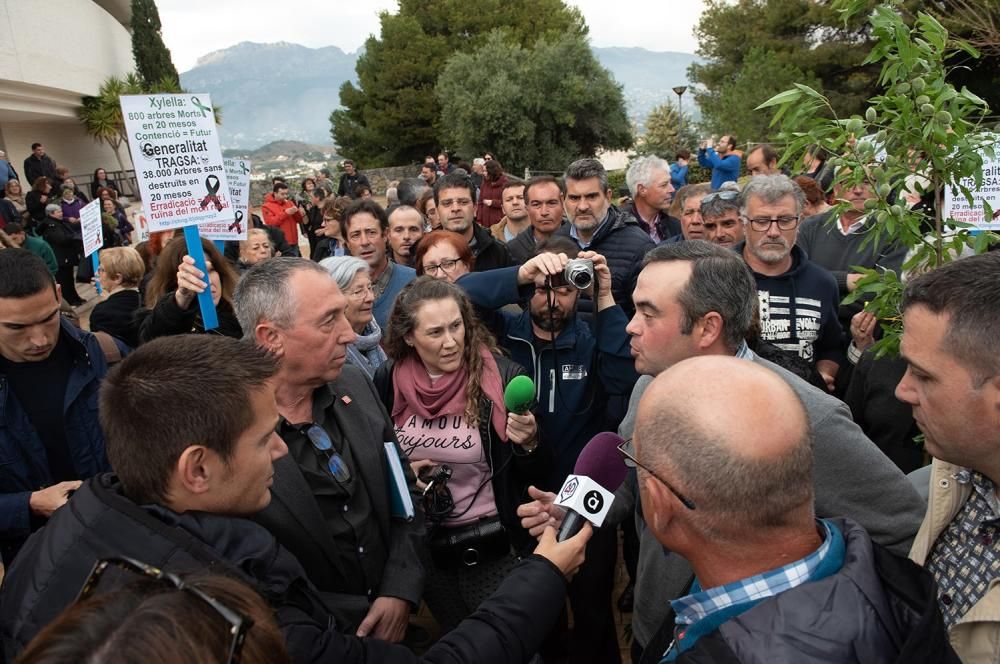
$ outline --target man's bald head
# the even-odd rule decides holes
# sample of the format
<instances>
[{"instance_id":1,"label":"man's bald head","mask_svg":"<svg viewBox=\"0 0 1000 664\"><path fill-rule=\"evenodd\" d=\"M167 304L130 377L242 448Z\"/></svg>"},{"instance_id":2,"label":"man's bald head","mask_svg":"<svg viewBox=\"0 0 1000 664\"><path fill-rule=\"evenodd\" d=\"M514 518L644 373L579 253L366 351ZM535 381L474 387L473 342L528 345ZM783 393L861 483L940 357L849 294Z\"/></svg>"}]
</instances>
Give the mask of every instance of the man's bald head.
<instances>
[{"instance_id":1,"label":"man's bald head","mask_svg":"<svg viewBox=\"0 0 1000 664\"><path fill-rule=\"evenodd\" d=\"M641 461L669 481L697 505L697 509L685 515L694 529L716 538L735 539L748 530L756 531L812 522L812 454L809 421L800 399L778 374L746 360L723 356L701 356L682 361L660 374L647 389L638 407L635 434L636 451Z\"/></svg>"}]
</instances>

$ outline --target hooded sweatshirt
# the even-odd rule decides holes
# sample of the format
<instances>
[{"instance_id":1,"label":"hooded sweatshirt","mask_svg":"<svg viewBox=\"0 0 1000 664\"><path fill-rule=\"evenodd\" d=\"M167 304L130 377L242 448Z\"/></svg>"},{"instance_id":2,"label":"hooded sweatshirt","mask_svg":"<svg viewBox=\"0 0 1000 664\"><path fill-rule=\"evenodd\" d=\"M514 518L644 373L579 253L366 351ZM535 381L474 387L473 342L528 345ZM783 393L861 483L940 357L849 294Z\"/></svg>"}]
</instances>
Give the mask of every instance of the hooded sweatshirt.
<instances>
[{"instance_id":1,"label":"hooded sweatshirt","mask_svg":"<svg viewBox=\"0 0 1000 664\"><path fill-rule=\"evenodd\" d=\"M752 272L757 285L759 304L760 334L762 339L769 341L783 350L790 351L811 362L830 360L842 364L845 360L843 346L843 330L837 316L839 297L837 282L827 270L810 261L803 250L794 245L791 252L792 264L789 270L782 275L770 276ZM745 240L734 248L743 256Z\"/></svg>"}]
</instances>

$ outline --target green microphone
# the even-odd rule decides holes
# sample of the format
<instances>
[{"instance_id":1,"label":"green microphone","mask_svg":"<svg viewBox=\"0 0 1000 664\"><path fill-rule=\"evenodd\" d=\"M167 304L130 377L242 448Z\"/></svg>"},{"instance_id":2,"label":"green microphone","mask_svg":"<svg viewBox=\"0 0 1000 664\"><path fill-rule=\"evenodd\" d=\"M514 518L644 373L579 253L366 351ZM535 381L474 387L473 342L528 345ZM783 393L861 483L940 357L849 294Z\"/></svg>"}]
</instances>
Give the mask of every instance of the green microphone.
<instances>
[{"instance_id":1,"label":"green microphone","mask_svg":"<svg viewBox=\"0 0 1000 664\"><path fill-rule=\"evenodd\" d=\"M508 384L504 392L504 402L505 406L508 411L519 415L523 415L533 408L536 404L535 393L535 385L531 378L525 375L518 375L511 380Z\"/></svg>"}]
</instances>

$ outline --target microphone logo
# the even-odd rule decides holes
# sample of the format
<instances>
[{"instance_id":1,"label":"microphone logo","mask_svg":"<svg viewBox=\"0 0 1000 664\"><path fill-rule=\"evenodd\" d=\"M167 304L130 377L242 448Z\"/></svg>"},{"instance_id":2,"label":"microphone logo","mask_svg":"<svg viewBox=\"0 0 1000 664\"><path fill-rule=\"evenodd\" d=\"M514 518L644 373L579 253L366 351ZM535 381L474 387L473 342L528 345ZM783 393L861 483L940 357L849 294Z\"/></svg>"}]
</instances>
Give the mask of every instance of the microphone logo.
<instances>
[{"instance_id":1,"label":"microphone logo","mask_svg":"<svg viewBox=\"0 0 1000 664\"><path fill-rule=\"evenodd\" d=\"M604 499L600 492L591 489L584 497L583 504L585 509L591 514L599 514L602 510L604 506Z\"/></svg>"},{"instance_id":2,"label":"microphone logo","mask_svg":"<svg viewBox=\"0 0 1000 664\"><path fill-rule=\"evenodd\" d=\"M564 502L575 494L576 491L579 486L579 483L576 477L572 477L569 481L565 483L560 493L559 500L560 503Z\"/></svg>"}]
</instances>

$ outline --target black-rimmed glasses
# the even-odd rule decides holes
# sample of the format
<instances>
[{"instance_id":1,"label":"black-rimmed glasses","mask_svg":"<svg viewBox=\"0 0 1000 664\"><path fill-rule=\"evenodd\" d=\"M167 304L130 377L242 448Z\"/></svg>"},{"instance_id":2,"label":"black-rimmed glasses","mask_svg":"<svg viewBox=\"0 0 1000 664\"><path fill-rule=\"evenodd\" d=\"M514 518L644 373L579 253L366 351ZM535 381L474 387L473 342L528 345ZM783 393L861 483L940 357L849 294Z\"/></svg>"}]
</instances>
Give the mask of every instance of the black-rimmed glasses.
<instances>
[{"instance_id":1,"label":"black-rimmed glasses","mask_svg":"<svg viewBox=\"0 0 1000 664\"><path fill-rule=\"evenodd\" d=\"M796 228L800 220L799 216L768 217L751 218L743 217L744 220L749 223L751 229L757 232L767 232L770 228L772 224L777 224L779 230L786 231Z\"/></svg>"},{"instance_id":2,"label":"black-rimmed glasses","mask_svg":"<svg viewBox=\"0 0 1000 664\"><path fill-rule=\"evenodd\" d=\"M247 616L226 606L222 603L199 589L188 584L177 575L128 557L121 556L102 559L95 563L75 601L80 602L91 596L108 568L113 566L121 570L153 579L180 591L188 593L205 603L228 624L231 639L226 664L239 664L241 651L248 631L253 625L253 620Z\"/></svg>"},{"instance_id":3,"label":"black-rimmed glasses","mask_svg":"<svg viewBox=\"0 0 1000 664\"><path fill-rule=\"evenodd\" d=\"M336 480L342 484L349 482L351 478L350 469L341 454L335 450L332 441L326 431L317 424L309 424L303 426L299 431L306 436L317 451L324 453L327 459L327 468Z\"/></svg>"},{"instance_id":4,"label":"black-rimmed glasses","mask_svg":"<svg viewBox=\"0 0 1000 664\"><path fill-rule=\"evenodd\" d=\"M695 510L696 507L694 503L672 487L672 485L648 467L637 460L628 450L633 440L630 439L623 442L617 449L622 456L626 466L642 468L667 488L670 492L674 494L685 507L690 510Z\"/></svg>"}]
</instances>

